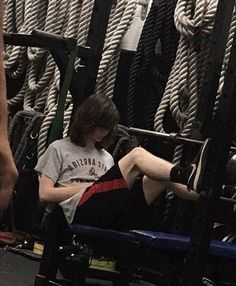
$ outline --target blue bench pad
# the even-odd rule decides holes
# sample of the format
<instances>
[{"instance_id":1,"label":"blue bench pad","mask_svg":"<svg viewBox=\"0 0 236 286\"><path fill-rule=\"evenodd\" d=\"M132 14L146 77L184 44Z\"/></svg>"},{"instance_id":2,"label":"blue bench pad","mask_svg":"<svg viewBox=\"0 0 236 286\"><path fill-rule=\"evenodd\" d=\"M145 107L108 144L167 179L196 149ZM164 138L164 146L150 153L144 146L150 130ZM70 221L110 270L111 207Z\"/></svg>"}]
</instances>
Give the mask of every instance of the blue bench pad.
<instances>
[{"instance_id":1,"label":"blue bench pad","mask_svg":"<svg viewBox=\"0 0 236 286\"><path fill-rule=\"evenodd\" d=\"M119 243L133 243L135 242L134 237L134 235L128 232L114 231L116 230L98 228L96 227L89 226L77 224L75 225L71 225L70 229L77 234L88 237L96 239L102 239L112 241Z\"/></svg>"},{"instance_id":2,"label":"blue bench pad","mask_svg":"<svg viewBox=\"0 0 236 286\"><path fill-rule=\"evenodd\" d=\"M166 249L173 250L188 251L190 244L190 237L182 235L176 234L157 232L153 231L139 230L134 230L129 233L133 233L138 241L142 242L145 245L153 249ZM210 255L219 256L223 257L236 259L236 243L228 243L216 240L211 240L209 251Z\"/></svg>"},{"instance_id":3,"label":"blue bench pad","mask_svg":"<svg viewBox=\"0 0 236 286\"><path fill-rule=\"evenodd\" d=\"M190 237L182 235L176 234L144 230L133 230L126 232L117 231L109 229L105 229L89 226L77 224L75 225L71 225L70 229L77 234L94 240L99 239L106 240L118 243L136 244L137 243L142 245L151 249L158 249L169 250L186 251L189 249L190 243ZM224 257L236 259L236 244L232 243L228 243L216 240L211 240L209 252L211 255Z\"/></svg>"}]
</instances>

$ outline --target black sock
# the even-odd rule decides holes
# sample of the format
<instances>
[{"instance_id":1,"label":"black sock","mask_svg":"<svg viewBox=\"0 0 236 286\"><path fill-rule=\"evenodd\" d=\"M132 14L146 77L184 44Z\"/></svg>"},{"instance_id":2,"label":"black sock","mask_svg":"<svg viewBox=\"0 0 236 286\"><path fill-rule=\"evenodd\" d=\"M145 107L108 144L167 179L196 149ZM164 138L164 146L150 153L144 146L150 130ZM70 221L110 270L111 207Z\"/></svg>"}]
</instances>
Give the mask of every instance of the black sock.
<instances>
[{"instance_id":1,"label":"black sock","mask_svg":"<svg viewBox=\"0 0 236 286\"><path fill-rule=\"evenodd\" d=\"M170 172L170 180L173 182L185 184L187 184L189 177L190 174L192 169L192 166L181 167L177 165L173 167Z\"/></svg>"}]
</instances>

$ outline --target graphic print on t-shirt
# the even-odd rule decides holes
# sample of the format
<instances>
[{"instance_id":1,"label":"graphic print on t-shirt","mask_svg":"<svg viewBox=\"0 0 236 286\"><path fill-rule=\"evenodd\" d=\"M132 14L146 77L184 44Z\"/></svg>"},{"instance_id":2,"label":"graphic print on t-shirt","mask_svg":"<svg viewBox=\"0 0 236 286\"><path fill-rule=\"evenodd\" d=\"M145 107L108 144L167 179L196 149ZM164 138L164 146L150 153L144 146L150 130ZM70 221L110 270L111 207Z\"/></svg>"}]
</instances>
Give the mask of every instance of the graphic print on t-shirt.
<instances>
[{"instance_id":1,"label":"graphic print on t-shirt","mask_svg":"<svg viewBox=\"0 0 236 286\"><path fill-rule=\"evenodd\" d=\"M107 166L106 168L105 164L100 161L95 159L96 158L82 158L75 160L68 164L68 170L73 171L76 169L83 167L83 168L87 166L91 166L96 167L100 169L102 170L100 171L106 172L107 170ZM94 167L93 169L95 170Z\"/></svg>"},{"instance_id":2,"label":"graphic print on t-shirt","mask_svg":"<svg viewBox=\"0 0 236 286\"><path fill-rule=\"evenodd\" d=\"M94 167L92 167L89 171L89 175L91 176L95 176L93 177L98 178L98 174L96 172Z\"/></svg>"},{"instance_id":3,"label":"graphic print on t-shirt","mask_svg":"<svg viewBox=\"0 0 236 286\"><path fill-rule=\"evenodd\" d=\"M95 181L96 180L110 168L110 165L106 166L106 164L100 160L96 158L90 157L81 157L83 158L76 159L72 161L67 162L67 167L68 177L70 177L70 183L91 182Z\"/></svg>"}]
</instances>

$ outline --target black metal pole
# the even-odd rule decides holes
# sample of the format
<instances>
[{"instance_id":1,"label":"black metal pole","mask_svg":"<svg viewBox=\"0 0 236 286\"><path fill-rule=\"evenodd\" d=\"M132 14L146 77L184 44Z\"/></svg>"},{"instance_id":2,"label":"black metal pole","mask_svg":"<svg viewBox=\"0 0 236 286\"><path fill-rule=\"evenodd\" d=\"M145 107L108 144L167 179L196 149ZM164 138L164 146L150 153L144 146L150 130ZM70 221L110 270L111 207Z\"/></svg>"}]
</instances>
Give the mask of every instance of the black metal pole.
<instances>
[{"instance_id":1,"label":"black metal pole","mask_svg":"<svg viewBox=\"0 0 236 286\"><path fill-rule=\"evenodd\" d=\"M219 105L219 107L214 120L214 128L212 132L212 137L205 169L202 180L200 198L197 204L196 215L192 234L191 235L191 242L190 249L188 253L185 265L183 280L183 286L197 286L201 285L201 279L203 275L206 264L208 250L211 238L214 221L214 217L216 209L216 202L219 198L223 182L223 176L228 159L231 144L232 140L232 136L236 121L236 34L234 37L233 46L225 78L225 81ZM220 5L231 2L231 7L233 11L234 1L225 1Z\"/></svg>"},{"instance_id":2,"label":"black metal pole","mask_svg":"<svg viewBox=\"0 0 236 286\"><path fill-rule=\"evenodd\" d=\"M77 72L78 77L77 90L78 95L73 97L73 102L74 104L73 109L73 113L78 106L82 103L84 99L94 91L99 66L102 55L107 26L112 5L113 0L95 0L94 6L87 38L86 46L91 47L97 56L97 59L92 58L88 60L82 60L79 68Z\"/></svg>"},{"instance_id":3,"label":"black metal pole","mask_svg":"<svg viewBox=\"0 0 236 286\"><path fill-rule=\"evenodd\" d=\"M138 128L130 127L129 130L130 133L139 136L137 135L148 137L156 138L160 138L169 142L174 143L179 143L189 145L193 145L193 144L197 145L201 145L205 142L204 141L190 138L182 137L181 134L175 133L169 133L171 134L159 132L142 129ZM230 150L235 152L236 151L236 147L231 146L230 149Z\"/></svg>"},{"instance_id":4,"label":"black metal pole","mask_svg":"<svg viewBox=\"0 0 236 286\"><path fill-rule=\"evenodd\" d=\"M210 41L211 45L209 50L207 64L205 72L205 76L201 91L199 96L199 100L195 119L195 123L193 125L193 133L200 133L205 138L210 136L213 125L212 124L212 117L214 105L216 98L219 81L223 60L225 50L228 36L229 29L232 17L232 11L235 4L235 0L219 0L215 18L214 28L211 36Z\"/></svg>"}]
</instances>

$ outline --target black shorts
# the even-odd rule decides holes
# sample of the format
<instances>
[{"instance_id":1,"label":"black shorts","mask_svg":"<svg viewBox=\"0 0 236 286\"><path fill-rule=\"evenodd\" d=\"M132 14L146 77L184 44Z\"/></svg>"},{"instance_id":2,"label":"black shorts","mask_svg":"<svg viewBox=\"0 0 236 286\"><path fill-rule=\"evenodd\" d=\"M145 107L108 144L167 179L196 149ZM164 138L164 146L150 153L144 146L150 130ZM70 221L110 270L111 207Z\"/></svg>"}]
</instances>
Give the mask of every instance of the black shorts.
<instances>
[{"instance_id":1,"label":"black shorts","mask_svg":"<svg viewBox=\"0 0 236 286\"><path fill-rule=\"evenodd\" d=\"M87 188L80 201L72 224L80 223L81 224L91 225L99 227L117 229L127 229L141 227L140 222L140 218L142 220L145 210L147 206L142 187L142 181L140 178L135 184L130 191L122 175L118 165L116 164L98 180L91 186Z\"/></svg>"}]
</instances>

